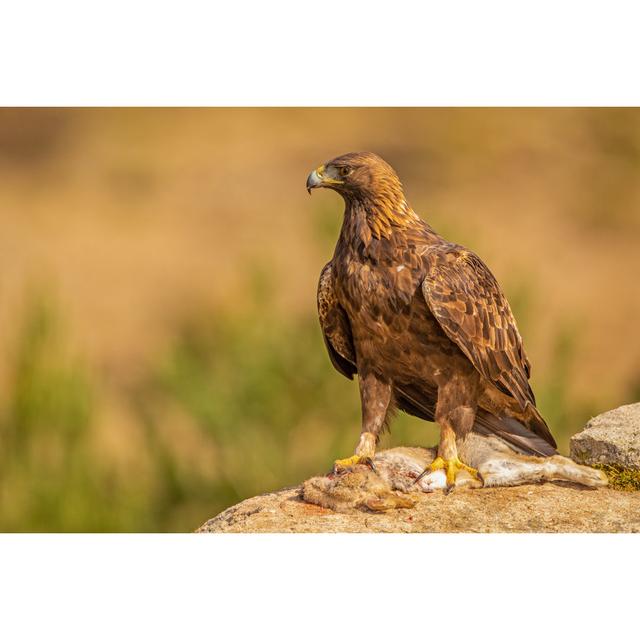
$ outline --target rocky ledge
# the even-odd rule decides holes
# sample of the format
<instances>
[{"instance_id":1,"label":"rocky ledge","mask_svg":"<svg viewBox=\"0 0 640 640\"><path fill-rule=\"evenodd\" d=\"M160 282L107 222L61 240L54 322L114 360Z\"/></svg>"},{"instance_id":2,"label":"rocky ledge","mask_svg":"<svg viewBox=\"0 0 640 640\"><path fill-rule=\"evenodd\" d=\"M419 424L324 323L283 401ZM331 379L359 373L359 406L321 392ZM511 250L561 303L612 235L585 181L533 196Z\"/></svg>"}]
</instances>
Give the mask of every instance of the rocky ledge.
<instances>
[{"instance_id":1,"label":"rocky ledge","mask_svg":"<svg viewBox=\"0 0 640 640\"><path fill-rule=\"evenodd\" d=\"M640 532L640 492L624 492L606 488L593 490L549 484L516 487L456 490L448 495L438 492L419 496L412 508L378 512L355 509L345 512L339 512L303 502L300 486L248 499L226 510L201 526L198 532L263 533L288 532L390 532L394 533L413 532Z\"/></svg>"},{"instance_id":2,"label":"rocky ledge","mask_svg":"<svg viewBox=\"0 0 640 640\"><path fill-rule=\"evenodd\" d=\"M318 532L636 532L640 532L640 491L622 491L614 489L615 482L596 488L597 482L589 480L590 471L558 456L548 459L548 471L540 476L540 463L532 473L529 458L518 457L517 464L535 480L555 480L541 484L474 487L473 482L461 483L453 492L409 490L407 480L411 464L423 465L428 460L429 450L398 448L376 455L377 474L365 468L345 478L314 478L298 486L250 498L224 511L201 526L197 532ZM592 419L585 430L571 439L572 456L576 462L598 465L607 470L637 475L637 453L640 448L640 403L622 407ZM491 445L489 471L497 458L507 463L493 476L499 480L504 469L512 469L513 455ZM561 479L567 473L593 485L588 487ZM404 477L397 476L405 485L388 476L398 472L398 461L402 461Z\"/></svg>"}]
</instances>

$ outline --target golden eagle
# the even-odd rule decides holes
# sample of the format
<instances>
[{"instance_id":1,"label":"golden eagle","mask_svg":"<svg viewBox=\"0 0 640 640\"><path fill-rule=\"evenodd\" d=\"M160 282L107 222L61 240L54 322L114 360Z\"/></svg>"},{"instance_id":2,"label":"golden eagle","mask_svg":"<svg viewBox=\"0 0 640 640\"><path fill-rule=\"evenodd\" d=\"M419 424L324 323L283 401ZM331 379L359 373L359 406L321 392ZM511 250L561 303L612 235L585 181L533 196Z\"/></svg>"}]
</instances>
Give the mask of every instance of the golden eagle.
<instances>
[{"instance_id":1,"label":"golden eagle","mask_svg":"<svg viewBox=\"0 0 640 640\"><path fill-rule=\"evenodd\" d=\"M331 361L338 371L349 378L358 373L362 412L362 432L353 457L335 461L336 469L371 461L379 438L395 408L424 419L437 422L441 430L437 457L427 470L446 469L448 488L454 487L457 472L462 469L477 478L477 471L458 459L457 445L471 430L498 435L522 453L544 456L556 454L556 442L536 407L534 395L528 381L531 369L512 311L495 277L477 255L462 246L445 240L415 213L406 201L400 180L391 166L373 152L361 152L342 155L312 171L307 180L307 190L323 187L337 191L345 201L344 219L333 257L321 272L318 290L319 319Z\"/></svg>"}]
</instances>

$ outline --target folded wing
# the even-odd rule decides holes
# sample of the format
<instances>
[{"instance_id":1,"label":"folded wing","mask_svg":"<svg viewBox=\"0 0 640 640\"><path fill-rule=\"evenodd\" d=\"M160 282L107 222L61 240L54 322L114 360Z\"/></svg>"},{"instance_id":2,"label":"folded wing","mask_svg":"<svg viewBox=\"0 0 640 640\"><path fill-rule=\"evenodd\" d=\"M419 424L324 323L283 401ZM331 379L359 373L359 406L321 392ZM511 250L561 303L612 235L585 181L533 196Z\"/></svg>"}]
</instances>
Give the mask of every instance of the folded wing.
<instances>
[{"instance_id":1,"label":"folded wing","mask_svg":"<svg viewBox=\"0 0 640 640\"><path fill-rule=\"evenodd\" d=\"M320 276L317 295L318 313L325 344L332 363L337 370L351 380L357 372L356 358L351 329L347 315L336 299L333 281L332 264L330 261L323 269Z\"/></svg>"},{"instance_id":2,"label":"folded wing","mask_svg":"<svg viewBox=\"0 0 640 640\"><path fill-rule=\"evenodd\" d=\"M535 398L529 383L530 367L516 323L508 302L495 278L488 268L475 254L455 244L447 243L430 247L425 254L426 276L422 285L423 294L430 309L447 335L469 359L482 376L502 392L515 399L523 410L537 417L527 426L554 446L555 442L546 425L535 409Z\"/></svg>"}]
</instances>

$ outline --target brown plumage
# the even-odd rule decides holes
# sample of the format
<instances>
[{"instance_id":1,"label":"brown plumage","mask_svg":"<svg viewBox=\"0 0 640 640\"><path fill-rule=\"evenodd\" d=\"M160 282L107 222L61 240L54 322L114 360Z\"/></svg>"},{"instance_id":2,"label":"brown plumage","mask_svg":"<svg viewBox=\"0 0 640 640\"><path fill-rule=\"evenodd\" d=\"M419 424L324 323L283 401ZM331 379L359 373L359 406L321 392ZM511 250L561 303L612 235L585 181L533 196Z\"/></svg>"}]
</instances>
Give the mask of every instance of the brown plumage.
<instances>
[{"instance_id":1,"label":"brown plumage","mask_svg":"<svg viewBox=\"0 0 640 640\"><path fill-rule=\"evenodd\" d=\"M463 439L470 430L495 433L525 453L553 456L557 444L535 406L535 397L529 384L530 366L511 309L496 279L478 256L460 245L446 241L414 213L407 203L397 174L385 161L371 152L342 155L313 171L308 178L307 188L328 187L338 192L345 201L344 221L332 260L322 269L318 291L319 317L329 355L335 368L349 378L358 373L363 415L362 432L355 456L340 463L354 463L373 456L377 440L395 407L427 420L435 420L441 426L440 456L446 461L457 460L456 440Z\"/></svg>"}]
</instances>

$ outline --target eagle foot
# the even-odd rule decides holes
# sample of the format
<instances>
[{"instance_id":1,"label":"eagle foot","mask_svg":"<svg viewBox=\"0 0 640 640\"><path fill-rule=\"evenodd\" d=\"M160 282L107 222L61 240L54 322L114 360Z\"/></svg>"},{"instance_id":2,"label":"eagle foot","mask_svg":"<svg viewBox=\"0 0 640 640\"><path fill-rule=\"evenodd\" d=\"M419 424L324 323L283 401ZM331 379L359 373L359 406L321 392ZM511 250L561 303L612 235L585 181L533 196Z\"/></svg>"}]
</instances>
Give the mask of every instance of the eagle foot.
<instances>
[{"instance_id":1,"label":"eagle foot","mask_svg":"<svg viewBox=\"0 0 640 640\"><path fill-rule=\"evenodd\" d=\"M478 481L484 486L484 479L478 470L463 463L457 456L446 460L439 456L415 479L414 484L420 481L426 475L437 471L444 470L446 474L446 481L445 494L449 493L455 488L457 475L461 471L466 471L473 479Z\"/></svg>"},{"instance_id":2,"label":"eagle foot","mask_svg":"<svg viewBox=\"0 0 640 640\"><path fill-rule=\"evenodd\" d=\"M358 464L365 465L375 472L376 470L371 457L365 456L360 456L356 454L348 458L335 460L333 468L333 473L338 474L346 473L354 466Z\"/></svg>"}]
</instances>

